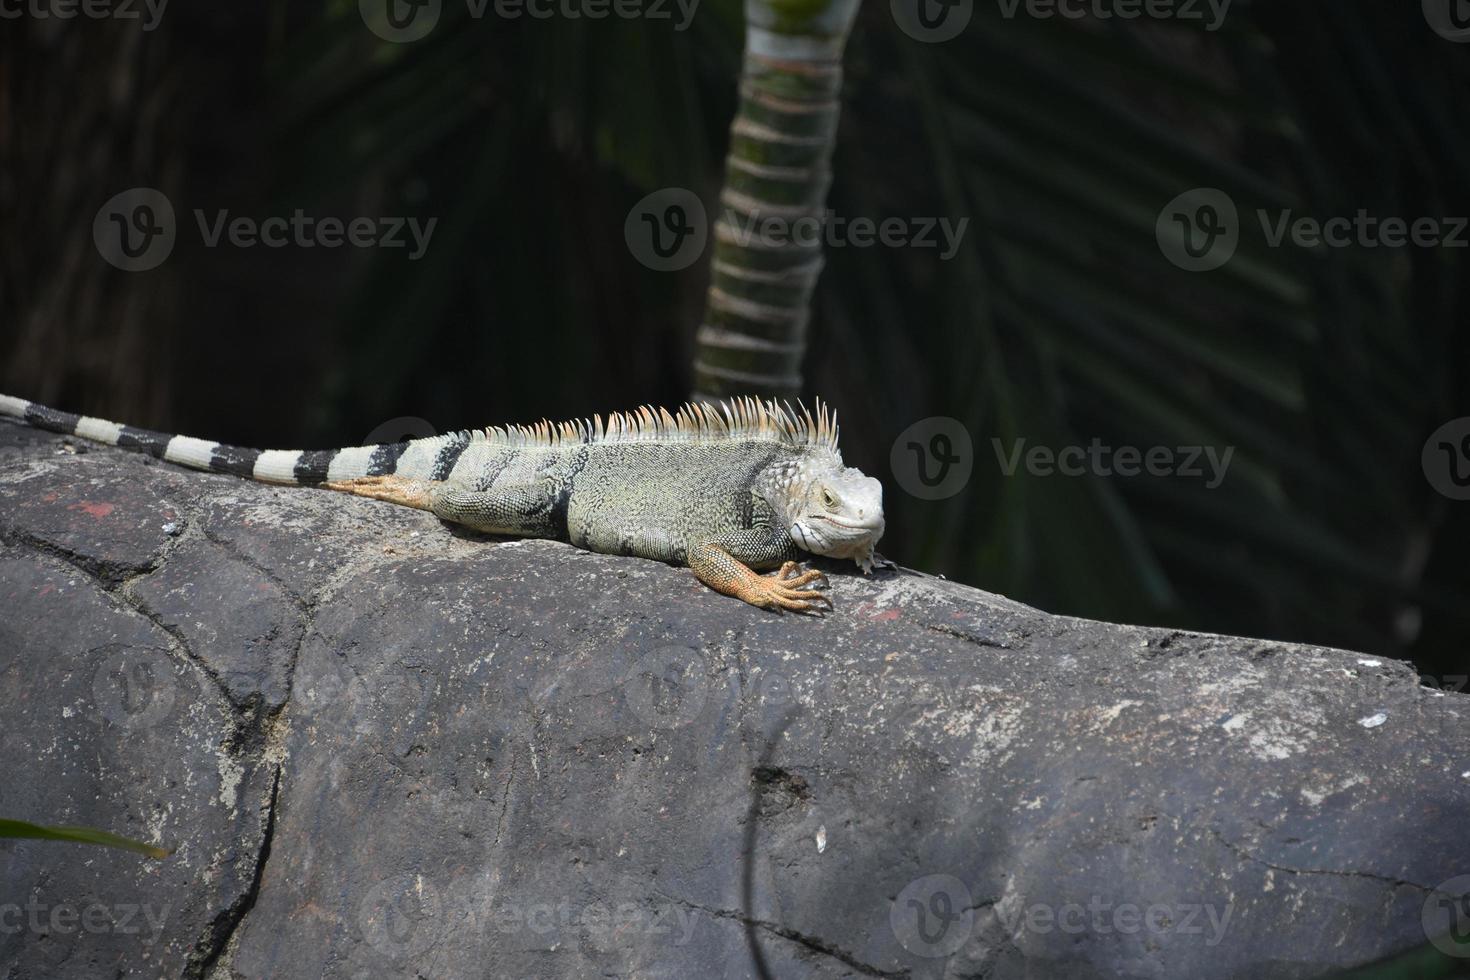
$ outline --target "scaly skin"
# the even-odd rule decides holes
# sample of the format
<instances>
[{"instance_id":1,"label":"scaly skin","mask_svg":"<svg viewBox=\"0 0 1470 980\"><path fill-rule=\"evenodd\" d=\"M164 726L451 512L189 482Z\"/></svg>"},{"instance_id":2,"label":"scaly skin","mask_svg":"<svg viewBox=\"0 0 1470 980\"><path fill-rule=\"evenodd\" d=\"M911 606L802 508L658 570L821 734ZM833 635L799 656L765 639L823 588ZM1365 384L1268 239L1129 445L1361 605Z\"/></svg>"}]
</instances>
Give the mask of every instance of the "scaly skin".
<instances>
[{"instance_id":1,"label":"scaly skin","mask_svg":"<svg viewBox=\"0 0 1470 980\"><path fill-rule=\"evenodd\" d=\"M742 400L726 407L686 406L676 414L648 409L603 420L490 429L395 444L310 453L241 449L84 419L0 395L0 411L40 427L140 450L192 468L239 474L270 482L316 485L430 511L444 520L489 533L557 539L599 553L642 557L687 566L710 588L766 609L814 610L827 599L812 586L825 579L818 571L796 572L795 561L802 552L852 559L869 572L884 527L880 483L841 463L835 422L820 405L816 417L773 404ZM755 573L780 566L774 577Z\"/></svg>"}]
</instances>

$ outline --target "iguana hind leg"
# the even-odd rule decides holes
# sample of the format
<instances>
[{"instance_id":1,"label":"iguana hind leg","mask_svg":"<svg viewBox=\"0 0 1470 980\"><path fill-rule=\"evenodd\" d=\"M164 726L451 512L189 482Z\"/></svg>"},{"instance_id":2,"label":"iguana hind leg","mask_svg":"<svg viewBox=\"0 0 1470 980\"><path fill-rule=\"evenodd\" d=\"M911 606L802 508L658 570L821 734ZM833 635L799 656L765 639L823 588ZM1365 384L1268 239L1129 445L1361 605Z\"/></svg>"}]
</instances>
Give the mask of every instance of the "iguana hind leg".
<instances>
[{"instance_id":1,"label":"iguana hind leg","mask_svg":"<svg viewBox=\"0 0 1470 980\"><path fill-rule=\"evenodd\" d=\"M551 484L524 484L482 491L469 490L446 482L390 476L380 476L333 481L323 484L327 488L430 511L443 520L488 533L522 536L555 536L556 522L553 513L555 494Z\"/></svg>"},{"instance_id":2,"label":"iguana hind leg","mask_svg":"<svg viewBox=\"0 0 1470 980\"><path fill-rule=\"evenodd\" d=\"M323 487L424 510L431 510L431 495L435 482L396 476L376 476L324 482Z\"/></svg>"},{"instance_id":3,"label":"iguana hind leg","mask_svg":"<svg viewBox=\"0 0 1470 980\"><path fill-rule=\"evenodd\" d=\"M557 492L554 483L546 482L520 484L480 491L445 485L435 488L431 495L431 510L441 519L487 533L532 537L558 537L566 530L556 515Z\"/></svg>"}]
</instances>

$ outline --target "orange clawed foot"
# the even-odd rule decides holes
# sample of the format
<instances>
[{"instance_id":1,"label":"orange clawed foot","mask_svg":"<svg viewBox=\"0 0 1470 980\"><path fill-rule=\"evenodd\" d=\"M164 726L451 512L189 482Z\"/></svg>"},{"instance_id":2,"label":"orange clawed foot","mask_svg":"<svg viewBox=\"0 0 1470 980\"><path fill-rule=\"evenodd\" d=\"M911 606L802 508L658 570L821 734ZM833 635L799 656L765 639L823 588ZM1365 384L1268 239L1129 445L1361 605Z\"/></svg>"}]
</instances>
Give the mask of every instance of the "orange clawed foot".
<instances>
[{"instance_id":1,"label":"orange clawed foot","mask_svg":"<svg viewBox=\"0 0 1470 980\"><path fill-rule=\"evenodd\" d=\"M826 576L818 570L809 570L799 573L798 562L786 561L780 570L768 576L754 575L743 583L744 587L738 597L756 606L780 610L808 611L820 608L817 604L821 603L830 609L833 604L823 592L802 587L815 582L826 582Z\"/></svg>"}]
</instances>

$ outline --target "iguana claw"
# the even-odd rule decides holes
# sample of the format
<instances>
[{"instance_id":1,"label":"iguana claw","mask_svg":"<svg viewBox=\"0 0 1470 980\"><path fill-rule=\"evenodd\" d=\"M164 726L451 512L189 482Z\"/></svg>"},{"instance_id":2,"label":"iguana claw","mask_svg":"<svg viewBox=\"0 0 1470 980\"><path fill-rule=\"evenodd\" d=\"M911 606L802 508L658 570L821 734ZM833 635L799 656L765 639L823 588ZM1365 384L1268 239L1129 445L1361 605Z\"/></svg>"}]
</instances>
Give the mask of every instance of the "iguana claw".
<instances>
[{"instance_id":1,"label":"iguana claw","mask_svg":"<svg viewBox=\"0 0 1470 980\"><path fill-rule=\"evenodd\" d=\"M821 602L831 607L831 600L821 591L800 588L814 582L827 582L825 574L818 570L812 569L796 574L800 568L797 562L787 560L778 571L768 576L757 576L747 583L750 594L739 596L746 601L764 608L785 609L804 611L814 609L814 603Z\"/></svg>"}]
</instances>

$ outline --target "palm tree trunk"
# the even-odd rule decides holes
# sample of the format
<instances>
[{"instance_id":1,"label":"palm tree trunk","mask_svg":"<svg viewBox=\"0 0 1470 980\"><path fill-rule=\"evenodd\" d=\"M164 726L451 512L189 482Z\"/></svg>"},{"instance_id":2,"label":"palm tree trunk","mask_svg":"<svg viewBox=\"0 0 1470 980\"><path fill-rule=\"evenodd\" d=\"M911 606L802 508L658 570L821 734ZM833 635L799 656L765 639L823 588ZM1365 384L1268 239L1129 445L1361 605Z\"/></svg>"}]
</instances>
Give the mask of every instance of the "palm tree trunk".
<instances>
[{"instance_id":1,"label":"palm tree trunk","mask_svg":"<svg viewBox=\"0 0 1470 980\"><path fill-rule=\"evenodd\" d=\"M747 32L738 111L733 124L718 217L714 223L715 245L705 316L696 341L695 398L717 399L739 394L786 398L798 394L812 291L821 268L825 200L831 177L830 162L840 108L841 56L860 0L829 0L818 5L782 0L745 0Z\"/></svg>"}]
</instances>

